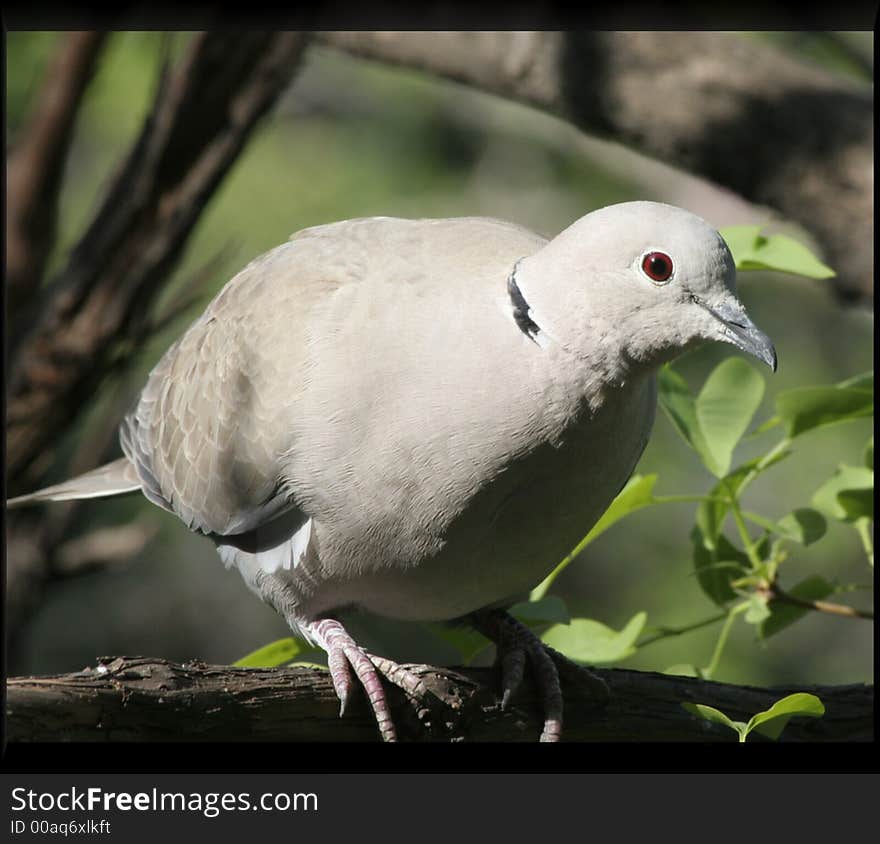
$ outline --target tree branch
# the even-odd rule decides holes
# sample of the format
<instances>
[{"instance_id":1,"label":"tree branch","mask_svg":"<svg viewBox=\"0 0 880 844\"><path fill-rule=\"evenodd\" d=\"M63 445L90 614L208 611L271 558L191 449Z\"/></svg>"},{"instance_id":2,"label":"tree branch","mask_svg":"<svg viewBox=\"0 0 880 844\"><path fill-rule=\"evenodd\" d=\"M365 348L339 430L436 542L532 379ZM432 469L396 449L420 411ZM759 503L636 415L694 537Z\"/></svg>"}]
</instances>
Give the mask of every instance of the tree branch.
<instances>
[{"instance_id":1,"label":"tree branch","mask_svg":"<svg viewBox=\"0 0 880 844\"><path fill-rule=\"evenodd\" d=\"M36 488L44 482L54 447L86 407L107 374L124 367L148 332L183 304L180 298L165 315L154 316L153 306L177 264L201 212L267 111L284 91L296 69L307 37L300 33L197 33L176 70L163 70L154 101L137 140L108 189L105 199L65 266L45 289L32 283L19 288L30 294L7 327L8 376L6 461L8 493ZM7 520L7 628L11 635L41 597L42 588L54 571L50 551L61 543L75 513L76 503L54 508L51 518L22 512ZM53 205L55 185L44 180L34 188L31 204ZM27 202L10 203L6 222L21 229ZM66 96L64 113L68 132L79 100ZM61 167L67 146L55 140L54 166ZM53 84L47 83L40 96L55 96ZM53 110L38 102L35 115ZM70 66L70 56L51 65Z\"/></svg>"},{"instance_id":2,"label":"tree branch","mask_svg":"<svg viewBox=\"0 0 880 844\"><path fill-rule=\"evenodd\" d=\"M152 303L177 262L200 213L239 154L259 120L288 85L307 37L298 33L211 33L196 34L178 72L163 76L153 107L136 143L109 190L102 207L70 257L70 261L41 298L33 303L33 327L18 346L13 338L7 417L7 471L13 488L29 486L35 479L24 473L87 403L108 367L119 356L129 356L133 350L122 343L148 315Z\"/></svg>"},{"instance_id":3,"label":"tree branch","mask_svg":"<svg viewBox=\"0 0 880 844\"><path fill-rule=\"evenodd\" d=\"M764 591L768 596L769 600L808 610L831 614L839 617L856 619L873 620L875 614L871 611L858 609L847 605L821 600L809 600L800 598L785 591L776 583L771 583Z\"/></svg>"},{"instance_id":4,"label":"tree branch","mask_svg":"<svg viewBox=\"0 0 880 844\"><path fill-rule=\"evenodd\" d=\"M179 664L142 657L101 658L97 667L69 675L9 678L7 685L7 738L12 742L37 741L377 741L379 736L368 706L360 696L343 719L338 718L338 704L327 672L312 668L244 669L196 663ZM869 741L873 739L873 688L862 685L764 689L736 686L675 676L623 670L593 669L610 686L611 698L605 708L598 708L585 689L563 680L566 705L564 739L571 741L737 741L734 732L694 717L682 708L681 702L709 703L735 719L746 720L788 693L805 690L821 697L827 713L820 719L794 719L782 734L781 741ZM393 714L403 740L535 741L541 730L532 688L523 689L510 709L502 713L494 690L497 678L491 669L443 669L430 666L412 666L438 698L428 706L414 706L399 689L388 687Z\"/></svg>"},{"instance_id":5,"label":"tree branch","mask_svg":"<svg viewBox=\"0 0 880 844\"><path fill-rule=\"evenodd\" d=\"M318 42L362 57L427 71L558 114L585 131L613 140L725 186L751 201L774 208L815 235L839 276L833 283L842 299L870 302L873 297L873 107L871 90L800 62L768 46L727 32L333 32L320 33Z\"/></svg>"},{"instance_id":6,"label":"tree branch","mask_svg":"<svg viewBox=\"0 0 880 844\"><path fill-rule=\"evenodd\" d=\"M37 289L55 240L59 196L64 165L82 97L94 72L97 60L106 38L106 32L71 32L61 36L61 46L50 63L35 107L8 157L7 170L6 259L6 285L8 314L15 314L21 304Z\"/></svg>"}]
</instances>

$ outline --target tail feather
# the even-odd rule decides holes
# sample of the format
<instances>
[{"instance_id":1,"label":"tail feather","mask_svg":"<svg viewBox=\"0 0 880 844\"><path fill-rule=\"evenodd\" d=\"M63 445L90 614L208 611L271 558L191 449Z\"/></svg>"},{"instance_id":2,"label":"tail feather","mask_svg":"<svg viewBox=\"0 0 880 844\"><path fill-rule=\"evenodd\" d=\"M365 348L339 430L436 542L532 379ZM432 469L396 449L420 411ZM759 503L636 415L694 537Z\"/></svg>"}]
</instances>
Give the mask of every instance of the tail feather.
<instances>
[{"instance_id":1,"label":"tail feather","mask_svg":"<svg viewBox=\"0 0 880 844\"><path fill-rule=\"evenodd\" d=\"M134 466L127 458L123 457L65 482L25 495L7 500L6 505L9 509L45 501L61 501L111 496L140 490L141 484Z\"/></svg>"}]
</instances>

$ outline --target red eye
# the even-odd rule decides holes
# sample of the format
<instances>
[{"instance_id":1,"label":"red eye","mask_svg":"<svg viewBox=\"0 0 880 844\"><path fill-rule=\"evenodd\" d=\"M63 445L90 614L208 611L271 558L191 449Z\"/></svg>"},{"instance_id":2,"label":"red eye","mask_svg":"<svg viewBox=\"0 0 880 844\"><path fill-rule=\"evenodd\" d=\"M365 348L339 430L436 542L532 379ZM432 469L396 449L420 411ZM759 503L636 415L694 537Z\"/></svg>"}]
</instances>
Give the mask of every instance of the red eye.
<instances>
[{"instance_id":1,"label":"red eye","mask_svg":"<svg viewBox=\"0 0 880 844\"><path fill-rule=\"evenodd\" d=\"M673 272L673 265L672 260L667 254L657 251L646 254L642 260L642 269L649 278L656 282L665 282L670 278Z\"/></svg>"}]
</instances>

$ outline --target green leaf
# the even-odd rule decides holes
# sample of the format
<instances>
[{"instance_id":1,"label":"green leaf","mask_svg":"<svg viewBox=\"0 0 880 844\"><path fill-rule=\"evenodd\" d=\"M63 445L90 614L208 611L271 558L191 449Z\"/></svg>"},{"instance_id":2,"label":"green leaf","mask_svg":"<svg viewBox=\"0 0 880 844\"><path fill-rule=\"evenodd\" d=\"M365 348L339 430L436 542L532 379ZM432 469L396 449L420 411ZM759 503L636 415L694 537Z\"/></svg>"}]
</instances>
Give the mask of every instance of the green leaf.
<instances>
[{"instance_id":1,"label":"green leaf","mask_svg":"<svg viewBox=\"0 0 880 844\"><path fill-rule=\"evenodd\" d=\"M769 602L770 616L761 624L760 631L761 638L765 639L788 627L808 613L809 609L779 602ZM801 581L788 590L788 594L802 600L809 601L822 600L834 592L834 586L818 575L812 575Z\"/></svg>"},{"instance_id":2,"label":"green leaf","mask_svg":"<svg viewBox=\"0 0 880 844\"><path fill-rule=\"evenodd\" d=\"M787 235L775 234L764 236L760 234L761 226L744 226L726 227L720 231L730 249L738 270L769 270L785 272L817 279L827 279L835 276L835 271L823 263L803 244Z\"/></svg>"},{"instance_id":3,"label":"green leaf","mask_svg":"<svg viewBox=\"0 0 880 844\"><path fill-rule=\"evenodd\" d=\"M677 663L666 668L662 673L675 676L683 676L696 678L701 676L700 670L692 664L684 663Z\"/></svg>"},{"instance_id":4,"label":"green leaf","mask_svg":"<svg viewBox=\"0 0 880 844\"><path fill-rule=\"evenodd\" d=\"M833 476L818 489L812 498L812 502L816 508L840 521L851 522L865 515L873 515L873 496L874 474L872 470L864 467L841 464Z\"/></svg>"},{"instance_id":5,"label":"green leaf","mask_svg":"<svg viewBox=\"0 0 880 844\"><path fill-rule=\"evenodd\" d=\"M538 600L520 602L511 607L509 611L516 618L531 628L547 624L553 624L557 623L566 624L570 622L570 614L564 601L559 596L547 596Z\"/></svg>"},{"instance_id":6,"label":"green leaf","mask_svg":"<svg viewBox=\"0 0 880 844\"><path fill-rule=\"evenodd\" d=\"M633 475L605 512L588 533L578 544L529 595L532 602L542 600L553 581L586 547L611 526L625 516L656 502L653 492L657 479L656 473L645 476Z\"/></svg>"},{"instance_id":7,"label":"green leaf","mask_svg":"<svg viewBox=\"0 0 880 844\"><path fill-rule=\"evenodd\" d=\"M606 664L620 661L636 652L635 643L644 628L647 617L646 612L640 612L633 616L621 631L616 631L595 620L580 618L573 619L568 625L556 624L543 634L542 641L574 660L589 664Z\"/></svg>"},{"instance_id":8,"label":"green leaf","mask_svg":"<svg viewBox=\"0 0 880 844\"><path fill-rule=\"evenodd\" d=\"M864 451L863 459L865 466L873 471L874 466L873 457L873 434L869 439Z\"/></svg>"},{"instance_id":9,"label":"green leaf","mask_svg":"<svg viewBox=\"0 0 880 844\"><path fill-rule=\"evenodd\" d=\"M826 533L827 523L823 516L813 508L799 508L778 521L776 525L778 533L786 538L794 540L805 546L809 545L821 538Z\"/></svg>"},{"instance_id":10,"label":"green leaf","mask_svg":"<svg viewBox=\"0 0 880 844\"><path fill-rule=\"evenodd\" d=\"M825 715L825 708L820 699L814 695L807 693L795 693L779 700L768 709L754 715L746 726L746 736L752 729L775 740L779 737L791 718L796 716L819 717Z\"/></svg>"},{"instance_id":11,"label":"green leaf","mask_svg":"<svg viewBox=\"0 0 880 844\"><path fill-rule=\"evenodd\" d=\"M573 552L572 556L576 556L586 545L593 541L602 533L625 516L640 509L655 503L653 490L658 478L657 473L644 476L634 475L630 479L602 516Z\"/></svg>"},{"instance_id":12,"label":"green leaf","mask_svg":"<svg viewBox=\"0 0 880 844\"><path fill-rule=\"evenodd\" d=\"M750 567L748 556L730 543L722 532L724 521L730 510L729 498L738 494L746 478L755 470L761 472L787 457L792 452L784 451L774 455L761 469L757 469L763 458L756 458L741 465L716 484L707 499L701 501L697 508L695 525L690 535L692 542L692 557L699 584L705 593L718 605L722 606L735 598L737 594L730 583L743 575Z\"/></svg>"},{"instance_id":13,"label":"green leaf","mask_svg":"<svg viewBox=\"0 0 880 844\"><path fill-rule=\"evenodd\" d=\"M736 593L730 583L744 574L749 568L748 556L733 546L723 534L719 534L713 539L706 535L697 524L691 532L693 551L693 561L699 584L707 596L717 605L722 606L736 597Z\"/></svg>"},{"instance_id":14,"label":"green leaf","mask_svg":"<svg viewBox=\"0 0 880 844\"><path fill-rule=\"evenodd\" d=\"M797 388L780 393L776 398L776 408L785 425L787 435L792 439L815 428L873 415L873 389L835 386Z\"/></svg>"},{"instance_id":15,"label":"green leaf","mask_svg":"<svg viewBox=\"0 0 880 844\"><path fill-rule=\"evenodd\" d=\"M288 637L273 642L250 653L233 663L237 667L266 668L274 667L290 662L303 652L313 650L312 646L300 638Z\"/></svg>"},{"instance_id":16,"label":"green leaf","mask_svg":"<svg viewBox=\"0 0 880 844\"><path fill-rule=\"evenodd\" d=\"M782 420L778 415L774 415L760 424L752 431L746 435L744 439L751 439L759 436L769 430L781 424Z\"/></svg>"},{"instance_id":17,"label":"green leaf","mask_svg":"<svg viewBox=\"0 0 880 844\"><path fill-rule=\"evenodd\" d=\"M693 396L683 378L668 365L661 369L659 377L659 395L661 406L683 439L695 450L706 467L717 477L723 477L729 470L733 450L746 431L763 395L765 382L762 376L742 358L731 357L725 360L711 372L697 397Z\"/></svg>"},{"instance_id":18,"label":"green leaf","mask_svg":"<svg viewBox=\"0 0 880 844\"><path fill-rule=\"evenodd\" d=\"M873 486L870 488L841 490L837 496L838 505L846 512L846 522L852 522L862 518L873 518L874 508L874 491Z\"/></svg>"},{"instance_id":19,"label":"green leaf","mask_svg":"<svg viewBox=\"0 0 880 844\"><path fill-rule=\"evenodd\" d=\"M874 387L874 372L871 370L856 375L837 383L836 386L842 388L847 388L868 390L873 393Z\"/></svg>"},{"instance_id":20,"label":"green leaf","mask_svg":"<svg viewBox=\"0 0 880 844\"><path fill-rule=\"evenodd\" d=\"M771 610L769 609L767 600L761 595L752 593L748 599L748 608L744 616L744 620L750 624L759 625L767 619L771 615Z\"/></svg>"},{"instance_id":21,"label":"green leaf","mask_svg":"<svg viewBox=\"0 0 880 844\"><path fill-rule=\"evenodd\" d=\"M490 646L486 638L468 626L456 626L438 623L432 623L427 626L432 634L457 650L463 663L467 665L473 660L475 656Z\"/></svg>"},{"instance_id":22,"label":"green leaf","mask_svg":"<svg viewBox=\"0 0 880 844\"><path fill-rule=\"evenodd\" d=\"M777 453L762 466L760 465L764 457L755 458L740 465L715 485L707 497L697 506L696 523L710 547L714 545L722 529L724 521L730 509L729 496L737 496L745 480L753 471L759 474L791 455L791 450L785 450ZM753 519L762 525L763 517L758 517Z\"/></svg>"},{"instance_id":23,"label":"green leaf","mask_svg":"<svg viewBox=\"0 0 880 844\"><path fill-rule=\"evenodd\" d=\"M723 725L730 728L739 735L739 740L744 742L746 726L745 722L734 721L719 710L708 705L691 703L681 703L682 707L693 714L705 720Z\"/></svg>"},{"instance_id":24,"label":"green leaf","mask_svg":"<svg viewBox=\"0 0 880 844\"><path fill-rule=\"evenodd\" d=\"M751 511L741 510L742 515L747 519L758 525L770 534L783 534L783 531L780 529L779 524L770 519Z\"/></svg>"},{"instance_id":25,"label":"green leaf","mask_svg":"<svg viewBox=\"0 0 880 844\"><path fill-rule=\"evenodd\" d=\"M738 270L743 261L748 259L754 252L762 225L739 225L721 228L719 232L730 250Z\"/></svg>"},{"instance_id":26,"label":"green leaf","mask_svg":"<svg viewBox=\"0 0 880 844\"><path fill-rule=\"evenodd\" d=\"M747 736L753 730L775 740L779 737L790 719L797 716L820 717L826 712L820 699L814 695L806 693L795 693L777 701L767 710L755 714L747 723L731 719L718 709L704 704L682 703L682 708L710 722L721 724L733 730L738 734L740 742L745 742Z\"/></svg>"},{"instance_id":27,"label":"green leaf","mask_svg":"<svg viewBox=\"0 0 880 844\"><path fill-rule=\"evenodd\" d=\"M661 406L680 435L702 457L708 451L697 416L695 399L683 378L667 364L661 368L658 376L659 398Z\"/></svg>"},{"instance_id":28,"label":"green leaf","mask_svg":"<svg viewBox=\"0 0 880 844\"><path fill-rule=\"evenodd\" d=\"M742 262L742 270L753 270L764 269L784 272L816 279L825 279L835 277L835 271L821 261L804 245L794 239L782 234L775 234L765 238L759 235L753 254Z\"/></svg>"},{"instance_id":29,"label":"green leaf","mask_svg":"<svg viewBox=\"0 0 880 844\"><path fill-rule=\"evenodd\" d=\"M725 360L716 367L708 377L695 402L696 416L706 447L704 462L716 477L724 477L729 469L734 448L746 431L750 422L762 399L765 386L764 378L742 358L733 357Z\"/></svg>"}]
</instances>

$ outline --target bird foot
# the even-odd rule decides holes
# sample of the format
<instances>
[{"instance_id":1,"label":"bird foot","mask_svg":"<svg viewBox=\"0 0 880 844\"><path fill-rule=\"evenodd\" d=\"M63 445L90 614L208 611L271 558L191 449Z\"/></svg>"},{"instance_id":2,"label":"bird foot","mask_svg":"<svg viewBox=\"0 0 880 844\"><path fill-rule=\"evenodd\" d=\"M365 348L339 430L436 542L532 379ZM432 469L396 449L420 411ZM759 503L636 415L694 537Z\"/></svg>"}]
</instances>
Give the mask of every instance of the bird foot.
<instances>
[{"instance_id":1,"label":"bird foot","mask_svg":"<svg viewBox=\"0 0 880 844\"><path fill-rule=\"evenodd\" d=\"M576 674L579 682L588 686L592 695L600 699L608 699L608 688L601 679L544 644L530 629L503 610L489 609L470 614L469 619L476 630L496 644L497 652L496 664L500 664L502 679L502 709L506 709L523 678L526 662L531 666L539 692L544 714L544 722L540 742L559 742L561 737L563 702L559 676L560 670L567 675Z\"/></svg>"},{"instance_id":2,"label":"bird foot","mask_svg":"<svg viewBox=\"0 0 880 844\"><path fill-rule=\"evenodd\" d=\"M340 717L345 713L355 685L352 670L366 693L383 741L397 742L397 736L387 699L380 675L401 689L411 697L421 700L427 693L427 689L421 678L413 672L388 659L370 653L357 644L340 622L334 619L325 618L300 626L328 654L328 665L333 685L340 702Z\"/></svg>"}]
</instances>

